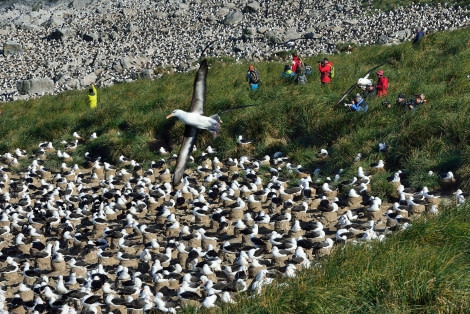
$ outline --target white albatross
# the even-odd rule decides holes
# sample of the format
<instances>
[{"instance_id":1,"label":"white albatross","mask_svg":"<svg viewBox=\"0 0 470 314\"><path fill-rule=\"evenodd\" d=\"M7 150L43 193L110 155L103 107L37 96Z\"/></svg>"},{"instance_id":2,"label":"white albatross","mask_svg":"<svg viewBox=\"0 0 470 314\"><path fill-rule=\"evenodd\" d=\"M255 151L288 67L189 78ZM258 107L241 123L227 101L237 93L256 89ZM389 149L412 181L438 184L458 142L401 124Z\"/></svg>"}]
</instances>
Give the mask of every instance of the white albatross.
<instances>
[{"instance_id":1,"label":"white albatross","mask_svg":"<svg viewBox=\"0 0 470 314\"><path fill-rule=\"evenodd\" d=\"M205 129L211 132L215 139L220 130L222 121L220 118L219 114L236 109L252 106L255 106L253 104L238 106L227 109L211 116L204 116L204 106L206 95L206 81L208 70L207 60L203 60L201 63L196 75L193 87L193 94L189 112L178 109L176 109L170 114L166 118L176 117L185 124L184 137L180 151L178 156L172 183L174 187L180 183L188 160L195 145L198 129Z\"/></svg>"},{"instance_id":2,"label":"white albatross","mask_svg":"<svg viewBox=\"0 0 470 314\"><path fill-rule=\"evenodd\" d=\"M181 181L189 156L192 151L196 141L198 129L207 129L212 133L214 138L215 138L220 130L220 125L222 122L217 114L209 117L203 115L204 105L206 94L206 81L208 70L207 60L203 60L196 74L196 75L193 87L193 94L189 112L177 109L167 116L166 119L173 117L175 117L185 123L184 137L177 161L173 178L173 186L178 185Z\"/></svg>"}]
</instances>

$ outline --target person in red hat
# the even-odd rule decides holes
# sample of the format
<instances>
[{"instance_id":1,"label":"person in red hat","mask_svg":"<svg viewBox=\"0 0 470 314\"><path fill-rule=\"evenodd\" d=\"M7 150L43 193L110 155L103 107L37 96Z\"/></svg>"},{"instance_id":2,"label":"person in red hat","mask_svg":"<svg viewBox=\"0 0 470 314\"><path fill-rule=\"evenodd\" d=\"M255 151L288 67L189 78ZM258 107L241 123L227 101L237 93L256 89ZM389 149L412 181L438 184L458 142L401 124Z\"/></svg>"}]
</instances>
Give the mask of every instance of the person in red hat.
<instances>
[{"instance_id":1,"label":"person in red hat","mask_svg":"<svg viewBox=\"0 0 470 314\"><path fill-rule=\"evenodd\" d=\"M247 72L245 77L246 81L248 81L250 88L250 90L257 90L260 82L260 78L258 70L251 64L250 64Z\"/></svg>"},{"instance_id":2,"label":"person in red hat","mask_svg":"<svg viewBox=\"0 0 470 314\"><path fill-rule=\"evenodd\" d=\"M377 95L377 97L382 97L387 95L387 91L389 84L388 78L384 76L384 72L383 70L379 70L378 72L377 70L378 81L376 85Z\"/></svg>"}]
</instances>

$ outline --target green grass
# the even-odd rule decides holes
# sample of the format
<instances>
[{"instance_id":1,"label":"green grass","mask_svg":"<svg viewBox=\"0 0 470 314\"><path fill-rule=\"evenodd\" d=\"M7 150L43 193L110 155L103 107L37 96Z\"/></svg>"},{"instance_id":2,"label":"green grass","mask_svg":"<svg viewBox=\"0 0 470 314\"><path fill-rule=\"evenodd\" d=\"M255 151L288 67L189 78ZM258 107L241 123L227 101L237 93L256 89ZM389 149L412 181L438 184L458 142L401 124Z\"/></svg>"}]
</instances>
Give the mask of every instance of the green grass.
<instances>
[{"instance_id":1,"label":"green grass","mask_svg":"<svg viewBox=\"0 0 470 314\"><path fill-rule=\"evenodd\" d=\"M383 159L391 173L399 169L408 172L414 180L411 184L416 187L431 183L435 189L439 181L424 176L431 169L434 173L454 171L463 187L467 187L470 177L468 144L470 140L467 118L469 114L469 82L466 76L470 71L469 29L428 35L417 47L409 43L393 46L372 46L358 48L354 53L330 56L336 67L336 76L330 86L321 87L316 70L304 87L280 80L280 74L287 60L256 63L262 78L260 90L253 92L248 90L244 77L248 62L240 64L225 58L211 58L207 82L208 88L205 111L208 115L235 106L253 103L257 105L221 115L224 122L220 136L214 140L209 132L200 131L197 146L202 150L208 145L215 147L222 158L238 155L236 137L241 134L255 143L254 156L262 156L279 151L289 152L292 161L312 169L321 167L324 174L332 174L340 168L350 169L355 155L360 151L363 157L359 165L365 167L379 159ZM86 138L93 132L98 132L99 140L81 145L75 155L75 162L81 162L86 151L100 155L109 162L116 163L119 156L124 155L144 164L159 158L158 148L162 146L176 153L180 145L184 126L178 121L164 119L175 108L188 109L191 98L194 72L182 74L166 74L158 80L145 80L99 89L99 104L97 110L91 112L86 103L86 91L73 91L28 101L18 101L4 104L0 124L0 153L11 151L17 147L33 151L40 142L51 141L60 150L62 140L70 140L74 131ZM384 99L370 100L370 110L365 114L356 114L348 111L342 105L334 106L345 90L369 69L384 62L383 68L390 81L388 101L394 102L397 94L403 93L410 98L417 93L425 93L429 103L415 112L408 112L395 108L387 110L380 104ZM316 160L315 153L321 148L326 148L330 154L328 161ZM378 152L378 142L386 142L391 148L385 155ZM302 56L307 64L316 64L316 60L323 56Z\"/></svg>"}]
</instances>

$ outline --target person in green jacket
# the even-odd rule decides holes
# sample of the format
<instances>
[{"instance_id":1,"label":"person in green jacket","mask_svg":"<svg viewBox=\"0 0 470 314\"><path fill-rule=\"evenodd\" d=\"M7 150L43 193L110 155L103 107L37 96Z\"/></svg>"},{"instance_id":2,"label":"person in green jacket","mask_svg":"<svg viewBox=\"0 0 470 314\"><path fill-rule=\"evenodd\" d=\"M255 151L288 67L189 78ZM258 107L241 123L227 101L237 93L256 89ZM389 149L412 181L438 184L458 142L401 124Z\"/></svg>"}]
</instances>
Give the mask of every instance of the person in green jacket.
<instances>
[{"instance_id":1,"label":"person in green jacket","mask_svg":"<svg viewBox=\"0 0 470 314\"><path fill-rule=\"evenodd\" d=\"M97 90L94 85L95 84L91 84L89 89L88 100L89 105L91 109L95 109L97 106Z\"/></svg>"}]
</instances>

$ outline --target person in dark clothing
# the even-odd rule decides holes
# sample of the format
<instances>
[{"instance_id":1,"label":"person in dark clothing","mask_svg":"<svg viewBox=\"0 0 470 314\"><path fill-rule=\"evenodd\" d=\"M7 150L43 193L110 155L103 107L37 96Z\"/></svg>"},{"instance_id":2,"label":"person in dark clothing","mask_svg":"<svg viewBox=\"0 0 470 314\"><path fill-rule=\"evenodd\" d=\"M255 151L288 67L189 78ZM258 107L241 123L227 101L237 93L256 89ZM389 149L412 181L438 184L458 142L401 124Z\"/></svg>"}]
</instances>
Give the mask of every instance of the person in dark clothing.
<instances>
[{"instance_id":1,"label":"person in dark clothing","mask_svg":"<svg viewBox=\"0 0 470 314\"><path fill-rule=\"evenodd\" d=\"M414 39L413 40L413 44L417 44L421 39L424 35L424 32L422 28L418 26L416 29L416 34Z\"/></svg>"},{"instance_id":2,"label":"person in dark clothing","mask_svg":"<svg viewBox=\"0 0 470 314\"><path fill-rule=\"evenodd\" d=\"M248 70L246 74L245 79L249 84L251 90L257 90L260 82L260 78L258 70L252 65L250 63Z\"/></svg>"},{"instance_id":3,"label":"person in dark clothing","mask_svg":"<svg viewBox=\"0 0 470 314\"><path fill-rule=\"evenodd\" d=\"M415 110L423 104L427 102L426 98L425 100L425 95L421 93L422 94L417 94L414 99L413 99L408 102L407 103L408 109L412 110L413 111Z\"/></svg>"},{"instance_id":4,"label":"person in dark clothing","mask_svg":"<svg viewBox=\"0 0 470 314\"><path fill-rule=\"evenodd\" d=\"M363 89L363 93L362 97L369 100L374 98L377 96L377 92L376 88L373 84L369 84Z\"/></svg>"},{"instance_id":5,"label":"person in dark clothing","mask_svg":"<svg viewBox=\"0 0 470 314\"><path fill-rule=\"evenodd\" d=\"M296 74L295 81L297 84L301 84L303 85L307 83L307 79L304 73L303 72L301 67L298 67L297 70Z\"/></svg>"},{"instance_id":6,"label":"person in dark clothing","mask_svg":"<svg viewBox=\"0 0 470 314\"><path fill-rule=\"evenodd\" d=\"M284 70L281 74L281 76L282 78L293 79L295 78L296 74L292 71L290 66L289 65L285 65Z\"/></svg>"},{"instance_id":7,"label":"person in dark clothing","mask_svg":"<svg viewBox=\"0 0 470 314\"><path fill-rule=\"evenodd\" d=\"M397 97L396 103L396 107L402 108L406 109L406 99L405 95L401 94L400 93Z\"/></svg>"}]
</instances>

